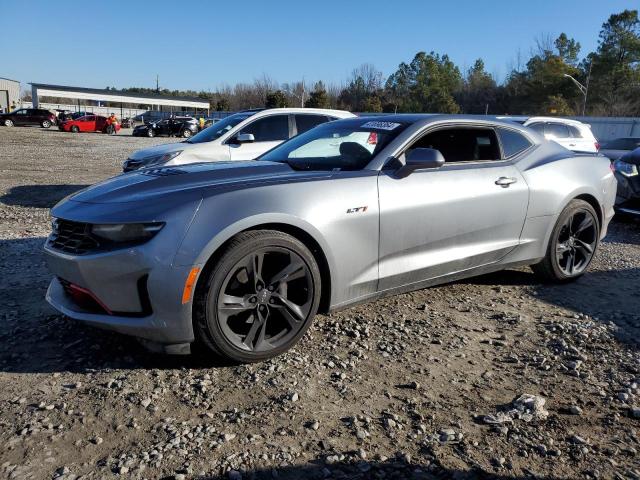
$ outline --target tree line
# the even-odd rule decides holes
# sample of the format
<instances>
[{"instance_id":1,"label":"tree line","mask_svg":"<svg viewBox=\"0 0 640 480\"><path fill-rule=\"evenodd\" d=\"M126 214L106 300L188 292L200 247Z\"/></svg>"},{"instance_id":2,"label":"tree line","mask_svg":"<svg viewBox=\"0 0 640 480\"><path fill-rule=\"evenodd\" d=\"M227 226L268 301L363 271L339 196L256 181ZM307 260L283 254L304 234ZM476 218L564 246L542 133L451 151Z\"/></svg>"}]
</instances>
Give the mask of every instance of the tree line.
<instances>
[{"instance_id":1,"label":"tree line","mask_svg":"<svg viewBox=\"0 0 640 480\"><path fill-rule=\"evenodd\" d=\"M526 58L518 51L508 66L508 73L501 82L487 71L483 60L479 57L470 68L462 69L454 63L448 55L434 52L419 52L408 62L402 62L387 79L373 64L364 64L354 69L343 85L333 85L320 81L310 84L304 82L280 83L265 75L253 82L221 87L214 91L186 91L137 87L124 89L129 92L198 97L209 100L212 110L235 111L249 108L297 106L346 109L355 112L414 112L531 115L538 114L616 116L640 116L640 21L637 10L625 10L610 16L602 25L596 50L583 56L579 42L563 33L555 39L547 35L540 36Z\"/></svg>"}]
</instances>

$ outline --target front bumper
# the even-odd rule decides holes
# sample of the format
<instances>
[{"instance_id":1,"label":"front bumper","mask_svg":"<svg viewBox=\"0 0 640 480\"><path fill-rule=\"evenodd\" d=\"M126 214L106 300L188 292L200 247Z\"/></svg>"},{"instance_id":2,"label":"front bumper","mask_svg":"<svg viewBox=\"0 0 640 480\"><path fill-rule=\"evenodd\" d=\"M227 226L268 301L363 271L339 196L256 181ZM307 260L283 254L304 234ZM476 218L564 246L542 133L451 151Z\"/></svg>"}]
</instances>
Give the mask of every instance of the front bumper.
<instances>
[{"instance_id":1,"label":"front bumper","mask_svg":"<svg viewBox=\"0 0 640 480\"><path fill-rule=\"evenodd\" d=\"M190 267L175 267L159 261L149 243L141 246L87 255L71 255L54 250L45 244L44 248L49 269L55 276L48 288L46 299L55 309L72 318L88 324L141 338L155 343L168 345L189 343L194 340L191 316L191 302L182 305L182 292ZM103 308L91 308L74 298L64 286L70 284L91 293Z\"/></svg>"},{"instance_id":2,"label":"front bumper","mask_svg":"<svg viewBox=\"0 0 640 480\"><path fill-rule=\"evenodd\" d=\"M165 226L155 237L143 244L112 249L96 248L79 253L68 253L52 246L48 240L44 247L45 257L50 271L54 276L46 296L47 301L55 308L69 317L96 326L135 336L155 343L169 345L189 343L194 340L192 320L192 302L181 303L185 282L193 265L187 261L174 266L175 255L201 201L195 200L175 207L164 215L157 213L157 206L150 202L140 205L133 203L100 203L94 204L65 200L52 209L54 217L90 223L114 223L115 218L124 223L159 221L167 222ZM87 308L86 302L81 302L69 292L69 286L88 292L96 298L98 304L105 308Z\"/></svg>"},{"instance_id":3,"label":"front bumper","mask_svg":"<svg viewBox=\"0 0 640 480\"><path fill-rule=\"evenodd\" d=\"M615 205L615 209L618 213L636 216L640 216L640 176L627 177L615 171L615 176L618 182Z\"/></svg>"}]
</instances>

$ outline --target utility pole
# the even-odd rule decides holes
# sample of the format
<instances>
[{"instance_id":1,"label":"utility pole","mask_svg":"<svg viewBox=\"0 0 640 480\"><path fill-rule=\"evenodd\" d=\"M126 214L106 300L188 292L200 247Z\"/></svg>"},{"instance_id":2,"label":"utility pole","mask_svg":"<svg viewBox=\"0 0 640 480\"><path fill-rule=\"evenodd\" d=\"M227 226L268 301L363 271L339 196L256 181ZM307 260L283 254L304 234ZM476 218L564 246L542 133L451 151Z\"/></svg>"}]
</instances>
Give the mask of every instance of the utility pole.
<instances>
[{"instance_id":1,"label":"utility pole","mask_svg":"<svg viewBox=\"0 0 640 480\"><path fill-rule=\"evenodd\" d=\"M157 74L156 77L156 93L159 93L159 74Z\"/></svg>"},{"instance_id":2,"label":"utility pole","mask_svg":"<svg viewBox=\"0 0 640 480\"><path fill-rule=\"evenodd\" d=\"M572 76L568 74L564 74L564 76L570 79L577 87L583 95L582 116L586 116L586 106L587 102L589 85L592 65L592 61L589 66L589 70L588 75L586 81L586 85L584 85L577 80Z\"/></svg>"}]
</instances>

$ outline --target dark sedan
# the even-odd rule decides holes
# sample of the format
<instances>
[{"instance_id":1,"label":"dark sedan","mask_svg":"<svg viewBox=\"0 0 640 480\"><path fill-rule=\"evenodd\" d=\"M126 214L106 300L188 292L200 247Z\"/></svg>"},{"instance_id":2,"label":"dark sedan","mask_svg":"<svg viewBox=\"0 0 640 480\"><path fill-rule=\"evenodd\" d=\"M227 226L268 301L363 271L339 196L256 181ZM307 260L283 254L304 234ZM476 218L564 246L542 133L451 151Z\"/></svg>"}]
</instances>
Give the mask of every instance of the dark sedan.
<instances>
[{"instance_id":1,"label":"dark sedan","mask_svg":"<svg viewBox=\"0 0 640 480\"><path fill-rule=\"evenodd\" d=\"M145 136L150 137L166 135L167 136L179 136L184 138L188 138L197 133L199 129L197 119L190 117L177 117L154 122L148 122L143 125L135 127L132 133L133 136Z\"/></svg>"},{"instance_id":2,"label":"dark sedan","mask_svg":"<svg viewBox=\"0 0 640 480\"><path fill-rule=\"evenodd\" d=\"M640 218L640 147L622 156L614 162L615 175L618 182L615 207L617 213Z\"/></svg>"},{"instance_id":3,"label":"dark sedan","mask_svg":"<svg viewBox=\"0 0 640 480\"><path fill-rule=\"evenodd\" d=\"M599 152L609 158L613 161L617 160L624 155L640 147L640 137L627 137L625 138L617 138L607 142L602 145Z\"/></svg>"},{"instance_id":4,"label":"dark sedan","mask_svg":"<svg viewBox=\"0 0 640 480\"><path fill-rule=\"evenodd\" d=\"M39 125L44 128L48 128L55 124L57 120L56 115L49 110L33 108L21 108L8 113L0 114L0 124L8 127L32 125Z\"/></svg>"}]
</instances>

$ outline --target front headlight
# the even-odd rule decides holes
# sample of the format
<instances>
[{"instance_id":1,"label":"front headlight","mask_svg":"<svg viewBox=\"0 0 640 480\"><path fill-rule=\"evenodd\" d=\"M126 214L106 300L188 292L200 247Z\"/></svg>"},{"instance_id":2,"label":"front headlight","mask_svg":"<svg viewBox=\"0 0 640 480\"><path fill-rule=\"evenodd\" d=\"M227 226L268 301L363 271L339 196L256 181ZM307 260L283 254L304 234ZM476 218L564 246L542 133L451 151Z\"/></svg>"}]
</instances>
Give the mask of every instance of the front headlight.
<instances>
[{"instance_id":1,"label":"front headlight","mask_svg":"<svg viewBox=\"0 0 640 480\"><path fill-rule=\"evenodd\" d=\"M614 167L616 171L623 175L627 177L632 177L638 175L638 169L637 165L628 163L617 159L614 163Z\"/></svg>"},{"instance_id":2,"label":"front headlight","mask_svg":"<svg viewBox=\"0 0 640 480\"><path fill-rule=\"evenodd\" d=\"M163 228L164 223L155 222L157 223L142 223L120 224L100 224L92 225L91 230L92 235L116 243L138 243L146 241L150 239L158 233Z\"/></svg>"},{"instance_id":3,"label":"front headlight","mask_svg":"<svg viewBox=\"0 0 640 480\"><path fill-rule=\"evenodd\" d=\"M146 167L158 165L166 163L180 155L182 153L182 149L177 151L171 152L159 155L147 157L142 160L143 164L142 166Z\"/></svg>"}]
</instances>

